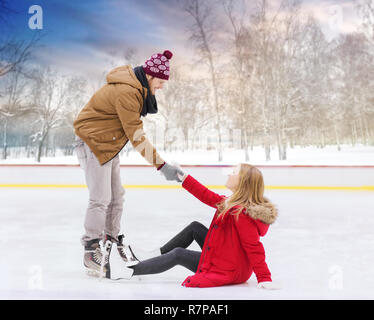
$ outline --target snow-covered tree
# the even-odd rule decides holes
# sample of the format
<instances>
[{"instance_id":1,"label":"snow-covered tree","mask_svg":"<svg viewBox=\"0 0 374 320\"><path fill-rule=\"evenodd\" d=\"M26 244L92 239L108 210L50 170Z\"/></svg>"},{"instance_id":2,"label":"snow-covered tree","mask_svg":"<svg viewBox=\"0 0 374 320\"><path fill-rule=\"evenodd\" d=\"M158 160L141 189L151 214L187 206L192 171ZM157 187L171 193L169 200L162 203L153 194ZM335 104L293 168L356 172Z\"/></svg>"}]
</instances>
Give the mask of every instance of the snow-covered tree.
<instances>
[{"instance_id":1,"label":"snow-covered tree","mask_svg":"<svg viewBox=\"0 0 374 320\"><path fill-rule=\"evenodd\" d=\"M66 118L65 114L66 110L64 108L71 97L76 82L67 76L61 75L50 69L49 68L45 69L40 68L34 72L34 79L32 89L30 93L31 101L34 110L37 116L37 118L34 124L37 129L34 134L30 137L32 141L36 143L37 147L36 156L36 161L40 162L42 153L42 149L46 141L47 136L52 130L61 126L64 122Z\"/></svg>"}]
</instances>

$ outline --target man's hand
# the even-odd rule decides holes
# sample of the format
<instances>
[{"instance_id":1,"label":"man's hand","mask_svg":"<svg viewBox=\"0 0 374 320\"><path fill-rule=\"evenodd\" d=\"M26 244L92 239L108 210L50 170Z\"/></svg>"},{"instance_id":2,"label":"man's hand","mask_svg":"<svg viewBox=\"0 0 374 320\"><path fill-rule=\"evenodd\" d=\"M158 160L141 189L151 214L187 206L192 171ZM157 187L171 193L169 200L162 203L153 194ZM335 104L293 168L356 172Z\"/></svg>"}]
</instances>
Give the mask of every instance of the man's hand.
<instances>
[{"instance_id":1,"label":"man's hand","mask_svg":"<svg viewBox=\"0 0 374 320\"><path fill-rule=\"evenodd\" d=\"M168 181L174 180L178 182L182 182L178 175L184 175L184 173L177 165L173 165L166 163L164 164L163 164L160 170L160 171L165 177Z\"/></svg>"},{"instance_id":2,"label":"man's hand","mask_svg":"<svg viewBox=\"0 0 374 320\"><path fill-rule=\"evenodd\" d=\"M187 174L184 172L179 164L180 163L175 162L171 162L172 165L177 167L179 169L177 173L178 178L182 181L179 181L183 183L188 174Z\"/></svg>"}]
</instances>

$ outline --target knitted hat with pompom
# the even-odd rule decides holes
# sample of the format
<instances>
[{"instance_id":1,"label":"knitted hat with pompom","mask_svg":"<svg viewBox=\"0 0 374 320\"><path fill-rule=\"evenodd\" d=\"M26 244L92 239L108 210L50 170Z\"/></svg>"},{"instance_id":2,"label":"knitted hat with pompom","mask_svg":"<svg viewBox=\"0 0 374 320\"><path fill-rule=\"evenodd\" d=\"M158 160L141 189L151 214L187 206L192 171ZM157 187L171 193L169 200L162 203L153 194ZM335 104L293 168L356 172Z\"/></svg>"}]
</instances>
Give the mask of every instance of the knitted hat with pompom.
<instances>
[{"instance_id":1,"label":"knitted hat with pompom","mask_svg":"<svg viewBox=\"0 0 374 320\"><path fill-rule=\"evenodd\" d=\"M153 54L143 65L144 72L147 74L161 79L168 80L169 78L170 71L169 66L169 59L171 59L173 55L171 51L167 50L165 50L162 54L158 53L157 54Z\"/></svg>"}]
</instances>

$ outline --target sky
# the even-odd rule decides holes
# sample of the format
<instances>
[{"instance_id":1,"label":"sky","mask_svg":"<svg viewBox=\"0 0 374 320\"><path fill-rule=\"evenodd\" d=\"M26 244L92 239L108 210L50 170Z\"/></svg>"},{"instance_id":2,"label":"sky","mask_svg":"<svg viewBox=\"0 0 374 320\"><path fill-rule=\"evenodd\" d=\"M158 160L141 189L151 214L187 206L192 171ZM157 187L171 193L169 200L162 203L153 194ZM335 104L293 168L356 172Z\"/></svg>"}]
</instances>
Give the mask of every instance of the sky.
<instances>
[{"instance_id":1,"label":"sky","mask_svg":"<svg viewBox=\"0 0 374 320\"><path fill-rule=\"evenodd\" d=\"M178 65L189 59L194 53L191 47L187 45L188 36L186 30L191 21L181 7L182 0L82 0L78 1L56 0L8 0L9 6L15 12L8 15L6 25L0 20L0 35L8 34L24 38L30 37L39 30L30 30L29 21L33 14L29 14L29 8L33 5L39 5L43 11L43 37L41 42L44 46L35 50L35 55L41 63L48 64L58 68L86 74L107 67L113 54L121 54L130 48L135 49L139 60L144 62L152 53L161 52L167 49L174 53L173 62ZM323 27L329 37L335 36L336 30L331 30L331 16L340 17L333 23L339 23L338 32L351 32L357 26L357 18L354 13L354 1L338 0L302 0L302 9L313 14ZM281 0L268 0L275 8ZM221 23L217 17L218 26Z\"/></svg>"}]
</instances>

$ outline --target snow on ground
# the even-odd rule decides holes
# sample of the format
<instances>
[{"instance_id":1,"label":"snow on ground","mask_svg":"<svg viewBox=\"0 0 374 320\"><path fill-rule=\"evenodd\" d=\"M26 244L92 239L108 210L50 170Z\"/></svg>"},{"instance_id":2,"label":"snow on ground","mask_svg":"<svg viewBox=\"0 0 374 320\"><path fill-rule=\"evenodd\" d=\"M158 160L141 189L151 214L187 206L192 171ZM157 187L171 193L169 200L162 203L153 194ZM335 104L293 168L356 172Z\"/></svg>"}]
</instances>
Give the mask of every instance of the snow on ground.
<instances>
[{"instance_id":1,"label":"snow on ground","mask_svg":"<svg viewBox=\"0 0 374 320\"><path fill-rule=\"evenodd\" d=\"M83 249L78 241L83 232L83 222L88 194L87 189L12 189L2 188L0 194L0 243L2 250L0 262L0 299L7 299L209 299L374 299L374 276L372 269L374 262L374 214L374 198L372 192L269 190L266 194L280 209L279 219L270 229L263 241L267 256L267 261L274 280L283 286L280 291L264 291L256 288L257 281L254 275L245 284L211 288L183 288L180 283L192 272L182 267L176 267L162 274L136 277L129 281L114 282L87 277L83 270ZM182 189L127 189L122 226L129 242L144 249L153 249L163 244L193 220L197 220L208 226L213 214L212 209L199 202ZM216 190L224 195L228 193L224 190ZM195 244L190 247L197 250L199 246Z\"/></svg>"},{"instance_id":2,"label":"snow on ground","mask_svg":"<svg viewBox=\"0 0 374 320\"><path fill-rule=\"evenodd\" d=\"M314 147L296 147L288 149L287 154L287 160L282 161L278 160L278 150L274 147L271 152L271 161L266 161L263 147L255 147L249 154L249 163L256 165L332 165L374 165L374 146L359 146L353 147L349 145L341 145L341 151L338 151L336 146L327 146L322 149ZM224 152L222 161L218 163L218 156L216 150L200 150L181 152L182 151L166 152L160 151L161 156L168 161L173 160L183 165L194 164L234 164L245 161L244 151L231 149ZM62 156L57 153L56 157L41 158L41 164L77 164L77 159L75 155L66 157ZM121 153L121 164L147 164L143 157L136 151L131 151L128 155L125 153ZM35 164L35 158L13 158L5 160L0 160L0 163Z\"/></svg>"}]
</instances>

